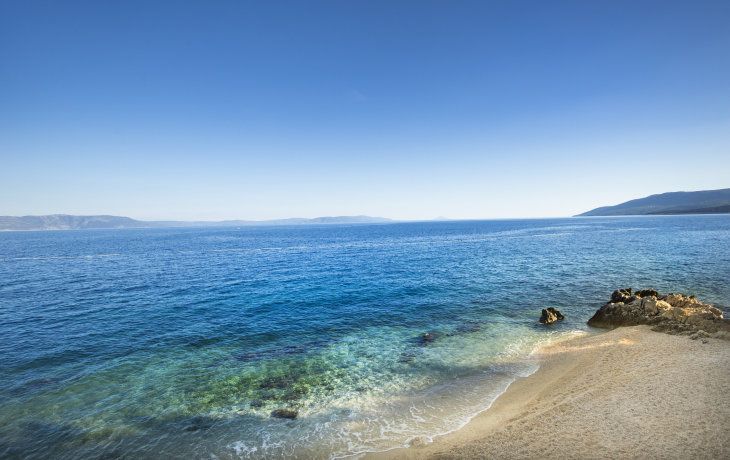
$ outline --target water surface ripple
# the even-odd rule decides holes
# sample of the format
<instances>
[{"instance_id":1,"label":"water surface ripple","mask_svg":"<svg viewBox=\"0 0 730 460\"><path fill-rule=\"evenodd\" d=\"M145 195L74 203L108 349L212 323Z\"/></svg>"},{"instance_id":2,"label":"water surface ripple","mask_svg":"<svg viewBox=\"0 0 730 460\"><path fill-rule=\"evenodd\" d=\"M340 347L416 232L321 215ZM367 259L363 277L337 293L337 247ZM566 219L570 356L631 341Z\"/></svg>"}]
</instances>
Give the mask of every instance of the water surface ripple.
<instances>
[{"instance_id":1,"label":"water surface ripple","mask_svg":"<svg viewBox=\"0 0 730 460\"><path fill-rule=\"evenodd\" d=\"M0 233L0 458L95 458L102 457L333 458L403 445L416 437L429 437L455 429L484 408L517 377L536 370L529 352L541 343L586 330L585 321L613 289L622 285L692 293L725 309L730 302L730 216L649 217L414 223L377 225L123 230ZM541 308L554 305L566 314L568 320L550 329L535 323ZM296 420L271 418L271 411L285 408L299 411Z\"/></svg>"}]
</instances>

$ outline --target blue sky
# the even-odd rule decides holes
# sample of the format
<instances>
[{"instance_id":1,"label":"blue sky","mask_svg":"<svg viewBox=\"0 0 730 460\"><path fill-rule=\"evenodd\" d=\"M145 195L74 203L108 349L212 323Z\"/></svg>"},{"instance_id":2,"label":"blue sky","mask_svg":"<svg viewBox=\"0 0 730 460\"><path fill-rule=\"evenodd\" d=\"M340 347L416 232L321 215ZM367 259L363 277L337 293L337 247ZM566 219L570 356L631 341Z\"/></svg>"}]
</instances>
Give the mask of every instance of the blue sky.
<instances>
[{"instance_id":1,"label":"blue sky","mask_svg":"<svg viewBox=\"0 0 730 460\"><path fill-rule=\"evenodd\" d=\"M663 191L730 187L730 2L608 1L543 2L505 1L378 1L282 2L202 1L48 2L4 0L0 5L0 214L115 214L147 219L260 219L299 216L366 214L406 219L562 216Z\"/></svg>"}]
</instances>

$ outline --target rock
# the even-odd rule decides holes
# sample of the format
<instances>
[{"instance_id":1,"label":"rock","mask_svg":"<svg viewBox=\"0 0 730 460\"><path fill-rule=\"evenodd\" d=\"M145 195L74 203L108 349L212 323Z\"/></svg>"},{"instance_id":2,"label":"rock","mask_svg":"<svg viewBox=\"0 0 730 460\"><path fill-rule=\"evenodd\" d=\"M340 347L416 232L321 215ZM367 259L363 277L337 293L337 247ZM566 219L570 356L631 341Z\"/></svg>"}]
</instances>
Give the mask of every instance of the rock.
<instances>
[{"instance_id":1,"label":"rock","mask_svg":"<svg viewBox=\"0 0 730 460\"><path fill-rule=\"evenodd\" d=\"M666 302L662 300L658 300L657 298L652 296L642 299L642 306L644 313L650 316L656 315L660 312L665 311L671 308L671 305Z\"/></svg>"},{"instance_id":2,"label":"rock","mask_svg":"<svg viewBox=\"0 0 730 460\"><path fill-rule=\"evenodd\" d=\"M565 317L564 316L560 311L552 307L549 307L547 310L555 314L557 317L559 321L564 320Z\"/></svg>"},{"instance_id":3,"label":"rock","mask_svg":"<svg viewBox=\"0 0 730 460\"><path fill-rule=\"evenodd\" d=\"M623 289L619 289L613 292L611 298L611 302L616 303L626 303L630 298L632 294L632 288L625 288Z\"/></svg>"},{"instance_id":4,"label":"rock","mask_svg":"<svg viewBox=\"0 0 730 460\"><path fill-rule=\"evenodd\" d=\"M185 431L194 432L201 430L207 430L212 427L214 422L212 419L200 416L197 416L190 419L190 424L184 428Z\"/></svg>"},{"instance_id":5,"label":"rock","mask_svg":"<svg viewBox=\"0 0 730 460\"><path fill-rule=\"evenodd\" d=\"M730 332L730 320L723 318L722 311L711 305L702 302L693 296L686 296L682 294L670 294L662 296L656 291L651 289L639 290L631 295L631 288L615 290L611 296L611 300L599 309L588 322L590 326L602 328L612 328L645 324L653 326L652 330L674 334L685 334L692 335L701 331L701 335L692 338L705 338L712 334L720 332ZM724 337L725 333L718 335Z\"/></svg>"},{"instance_id":6,"label":"rock","mask_svg":"<svg viewBox=\"0 0 730 460\"><path fill-rule=\"evenodd\" d=\"M250 402L250 407L254 409L262 408L264 406L264 402L260 400L256 399Z\"/></svg>"},{"instance_id":7,"label":"rock","mask_svg":"<svg viewBox=\"0 0 730 460\"><path fill-rule=\"evenodd\" d=\"M644 314L652 316L657 314L659 312L659 308L657 305L657 301L656 297L650 297L640 300L640 304Z\"/></svg>"},{"instance_id":8,"label":"rock","mask_svg":"<svg viewBox=\"0 0 730 460\"><path fill-rule=\"evenodd\" d=\"M275 418L292 419L296 419L298 415L298 411L290 409L276 409L271 412L271 417Z\"/></svg>"},{"instance_id":9,"label":"rock","mask_svg":"<svg viewBox=\"0 0 730 460\"><path fill-rule=\"evenodd\" d=\"M292 380L288 376L282 375L276 375L272 376L269 376L259 383L259 388L264 389L286 389L292 384Z\"/></svg>"},{"instance_id":10,"label":"rock","mask_svg":"<svg viewBox=\"0 0 730 460\"><path fill-rule=\"evenodd\" d=\"M400 363L409 364L415 361L415 355L412 353L404 352L406 353L401 354L398 360Z\"/></svg>"},{"instance_id":11,"label":"rock","mask_svg":"<svg viewBox=\"0 0 730 460\"><path fill-rule=\"evenodd\" d=\"M539 322L543 324L551 324L558 321L557 317L554 313L550 312L546 309L542 309L541 314L541 318L540 316Z\"/></svg>"},{"instance_id":12,"label":"rock","mask_svg":"<svg viewBox=\"0 0 730 460\"><path fill-rule=\"evenodd\" d=\"M433 332L427 332L420 335L418 340L420 345L424 346L435 341L438 335L437 333Z\"/></svg>"},{"instance_id":13,"label":"rock","mask_svg":"<svg viewBox=\"0 0 730 460\"><path fill-rule=\"evenodd\" d=\"M556 309L552 307L548 307L547 309L543 309L541 313L541 318L540 316L539 322L543 324L551 324L564 319L564 315L563 315Z\"/></svg>"}]
</instances>

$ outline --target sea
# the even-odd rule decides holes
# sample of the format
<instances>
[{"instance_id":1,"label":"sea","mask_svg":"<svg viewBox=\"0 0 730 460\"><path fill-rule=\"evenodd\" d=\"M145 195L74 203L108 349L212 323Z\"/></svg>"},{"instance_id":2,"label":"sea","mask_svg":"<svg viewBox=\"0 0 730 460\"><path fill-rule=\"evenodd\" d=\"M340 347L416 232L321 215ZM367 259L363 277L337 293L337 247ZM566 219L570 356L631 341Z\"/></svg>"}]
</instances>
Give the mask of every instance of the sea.
<instances>
[{"instance_id":1,"label":"sea","mask_svg":"<svg viewBox=\"0 0 730 460\"><path fill-rule=\"evenodd\" d=\"M730 215L709 215L390 223L381 224L216 228L178 228L16 232L0 232L0 458L109 458L303 458L310 459L351 458L430 440L459 428L490 405L516 379L530 375L540 366L534 351L544 344L594 332L585 323L616 288L630 287L693 294L727 312L730 301ZM542 308L557 307L566 319L548 327L537 322ZM271 416L282 410L293 419Z\"/></svg>"}]
</instances>

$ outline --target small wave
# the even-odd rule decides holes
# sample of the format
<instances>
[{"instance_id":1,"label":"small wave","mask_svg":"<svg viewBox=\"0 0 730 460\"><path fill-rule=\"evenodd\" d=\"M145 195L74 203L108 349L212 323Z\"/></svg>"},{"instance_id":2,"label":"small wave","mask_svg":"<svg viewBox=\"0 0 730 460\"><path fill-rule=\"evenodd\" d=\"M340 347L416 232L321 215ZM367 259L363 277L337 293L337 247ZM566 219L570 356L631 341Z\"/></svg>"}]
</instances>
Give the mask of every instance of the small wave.
<instances>
[{"instance_id":1,"label":"small wave","mask_svg":"<svg viewBox=\"0 0 730 460\"><path fill-rule=\"evenodd\" d=\"M443 342L419 348L420 353L409 366L426 369L431 373L420 377L416 375L390 376L390 387L356 389L357 385L371 380L370 371L360 376L343 375L326 383L342 389L328 395L315 390L299 402L300 412L296 422L265 423L253 437L249 436L227 446L239 458L261 458L284 455L287 449L295 445L302 455L326 456L333 459L358 457L371 452L382 452L407 446L413 443L426 443L460 429L481 413L489 409L497 398L516 380L531 375L540 368L533 351L540 347L575 335L575 331L552 334L548 337L532 336L520 336L526 332L514 331L513 339L504 347L500 340L492 346L503 349L492 357L486 367L468 372L464 371L480 361L463 356L455 361L457 350L470 350L478 357L484 353L484 337L490 336L487 330L482 338L478 333L444 337ZM361 340L331 345L345 348L335 352L336 356L358 356L363 354L357 348L367 344ZM444 375L455 372L461 376L457 378L439 378L434 382L435 374L442 368ZM262 430L279 441L275 444L264 441ZM261 410L261 416L266 417L271 408L267 406ZM381 348L384 343L379 340L373 346ZM385 362L377 362L372 365L387 366ZM477 345L476 349L467 345L467 341ZM386 357L395 353L382 352ZM384 383L379 377L374 382Z\"/></svg>"}]
</instances>

